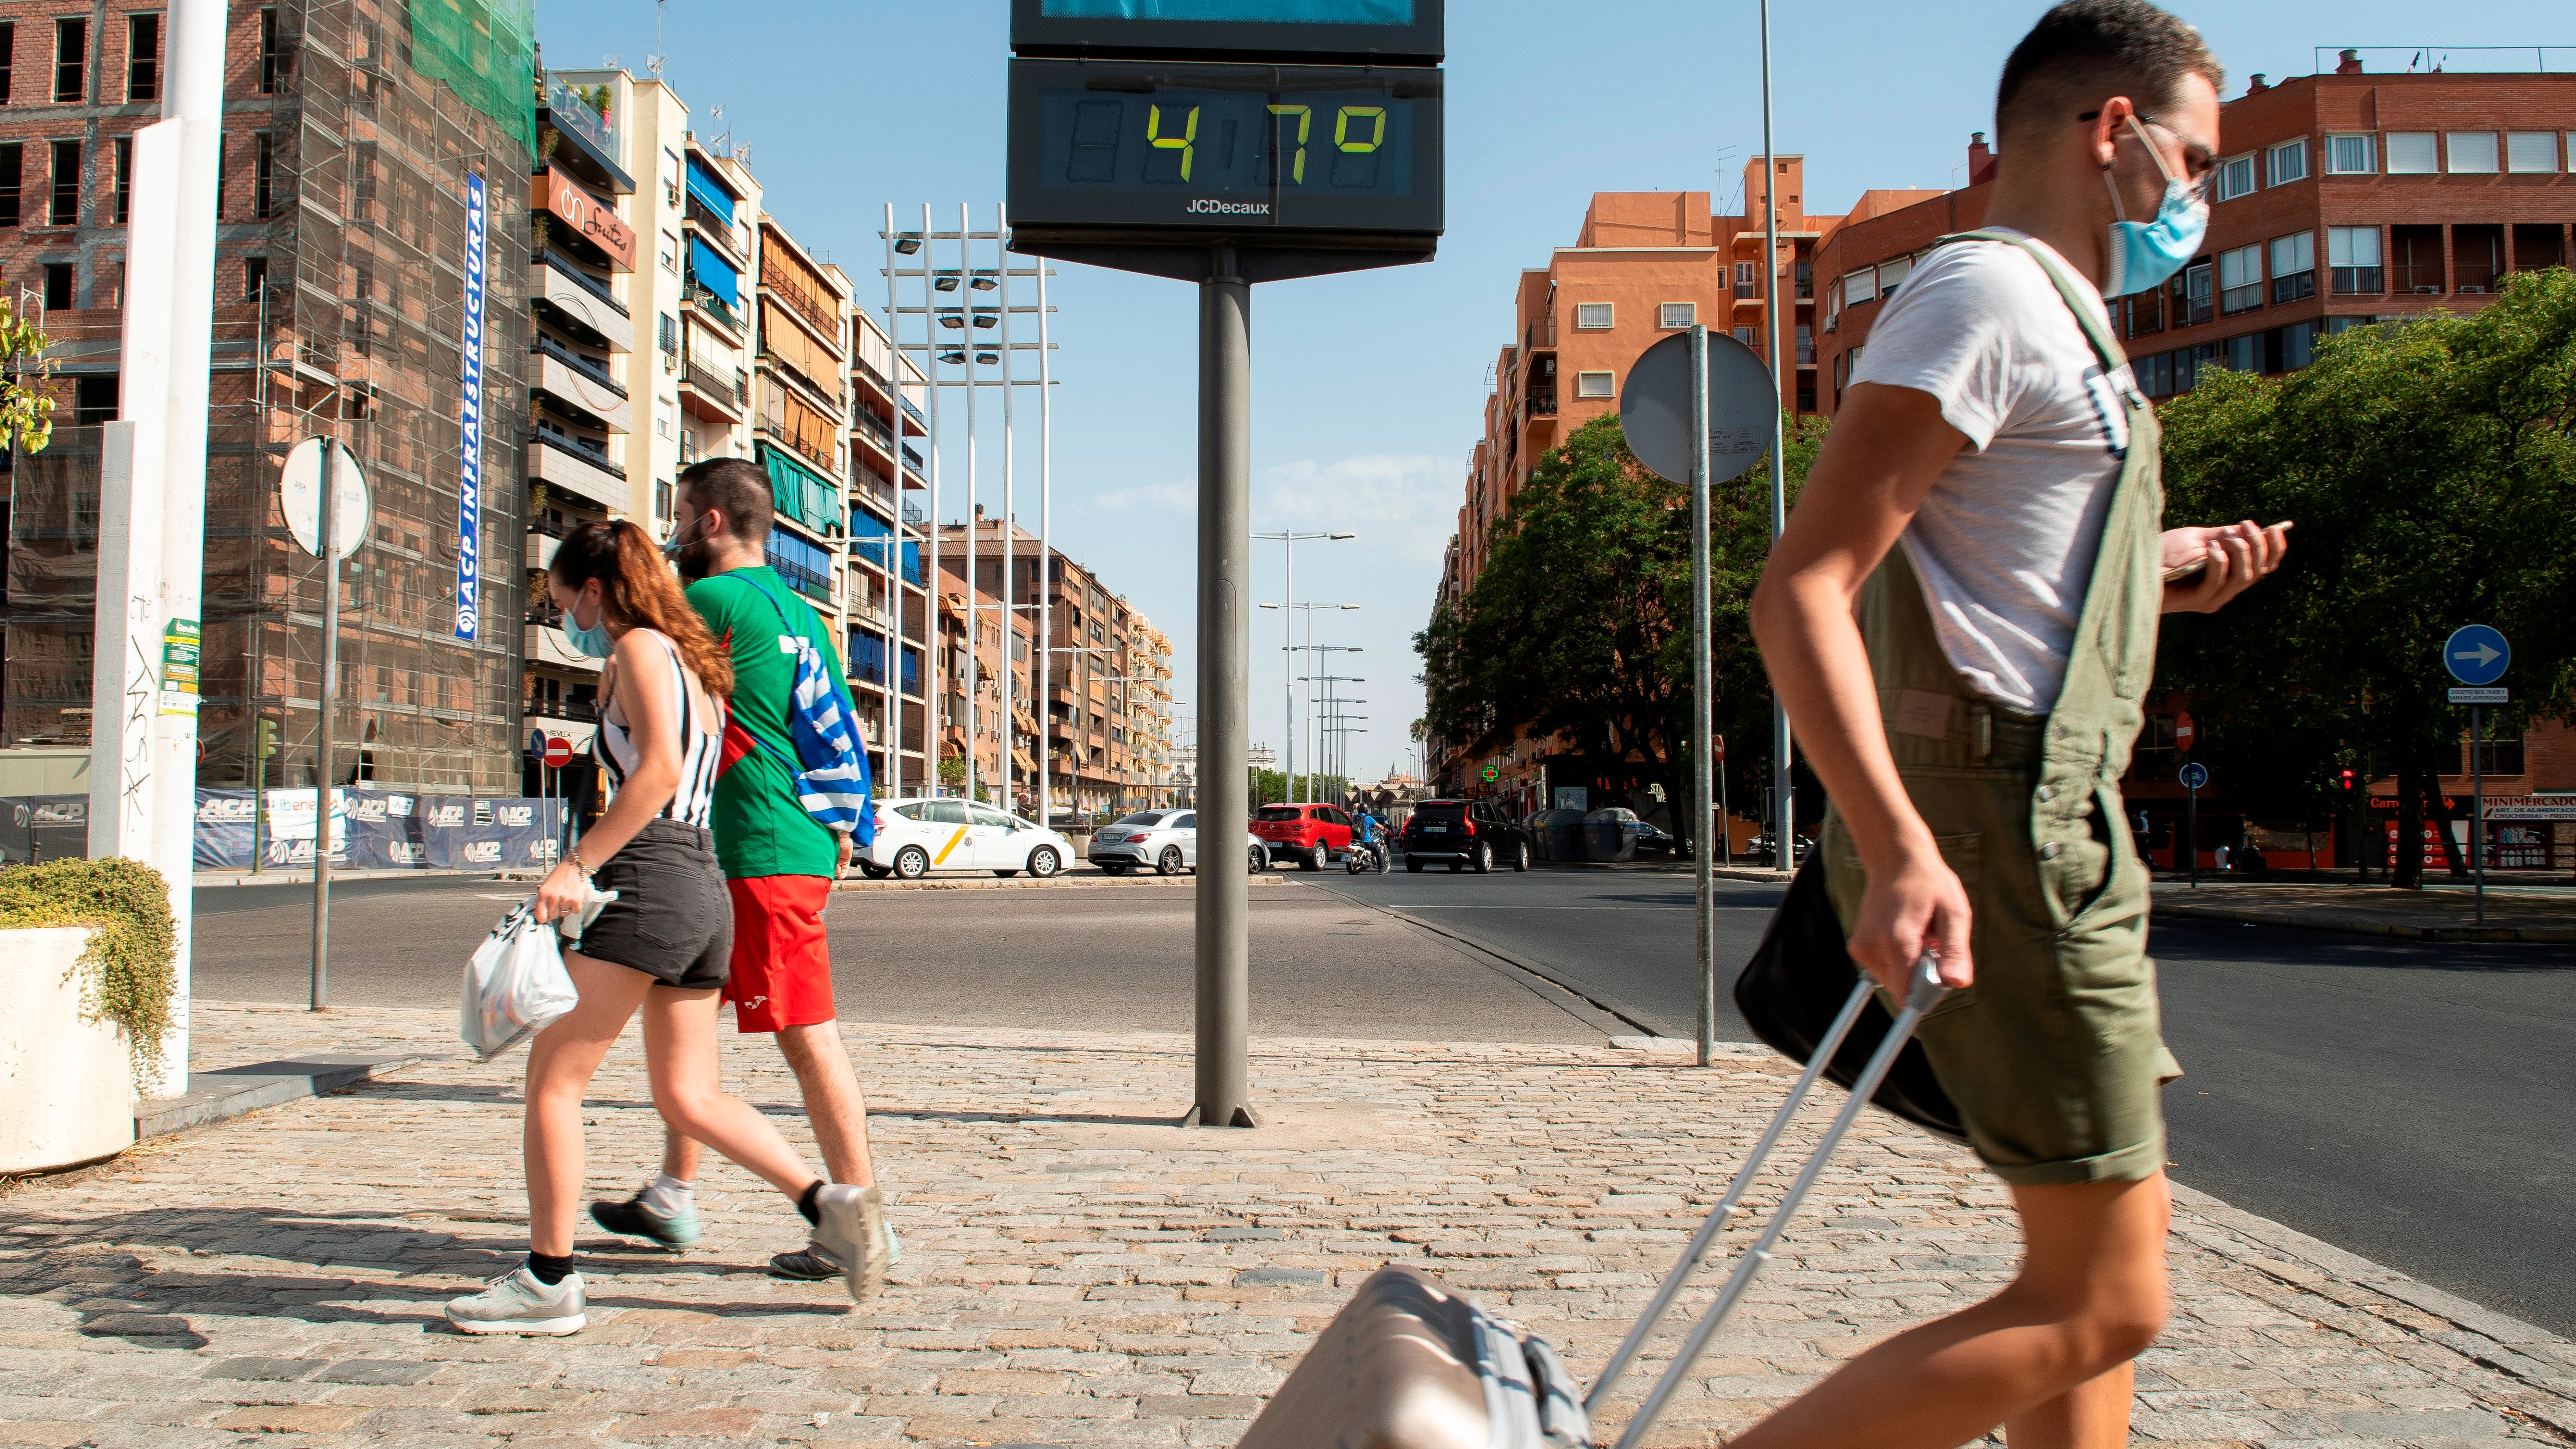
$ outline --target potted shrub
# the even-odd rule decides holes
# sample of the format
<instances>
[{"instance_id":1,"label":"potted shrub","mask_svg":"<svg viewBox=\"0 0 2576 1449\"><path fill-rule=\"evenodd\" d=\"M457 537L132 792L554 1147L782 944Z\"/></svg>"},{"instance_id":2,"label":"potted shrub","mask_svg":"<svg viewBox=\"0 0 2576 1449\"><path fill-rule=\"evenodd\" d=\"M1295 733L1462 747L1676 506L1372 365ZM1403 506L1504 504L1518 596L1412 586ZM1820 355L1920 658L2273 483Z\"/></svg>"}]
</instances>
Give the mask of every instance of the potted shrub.
<instances>
[{"instance_id":1,"label":"potted shrub","mask_svg":"<svg viewBox=\"0 0 2576 1449\"><path fill-rule=\"evenodd\" d=\"M164 877L147 865L123 858L73 859L0 870L0 1173L50 1170L110 1156L134 1142L133 1104L170 1031L175 987L175 936Z\"/></svg>"}]
</instances>

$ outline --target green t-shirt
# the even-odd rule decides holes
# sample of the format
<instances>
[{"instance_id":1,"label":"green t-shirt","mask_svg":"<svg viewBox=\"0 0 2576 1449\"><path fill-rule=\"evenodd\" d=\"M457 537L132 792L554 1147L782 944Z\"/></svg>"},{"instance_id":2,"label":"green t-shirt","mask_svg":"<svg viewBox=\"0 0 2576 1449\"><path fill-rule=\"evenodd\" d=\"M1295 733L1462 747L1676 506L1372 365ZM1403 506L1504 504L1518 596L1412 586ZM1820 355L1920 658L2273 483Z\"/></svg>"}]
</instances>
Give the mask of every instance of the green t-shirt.
<instances>
[{"instance_id":1,"label":"green t-shirt","mask_svg":"<svg viewBox=\"0 0 2576 1449\"><path fill-rule=\"evenodd\" d=\"M807 814L794 793L790 762L796 758L789 720L797 656L783 645L779 602L795 635L818 645L834 680L844 678L840 656L818 614L772 569L765 565L713 575L687 587L686 595L718 640L729 648L735 678L729 706L732 720L772 749L750 749L719 778L714 795L711 820L717 856L728 879L784 875L832 876L838 858L834 834Z\"/></svg>"}]
</instances>

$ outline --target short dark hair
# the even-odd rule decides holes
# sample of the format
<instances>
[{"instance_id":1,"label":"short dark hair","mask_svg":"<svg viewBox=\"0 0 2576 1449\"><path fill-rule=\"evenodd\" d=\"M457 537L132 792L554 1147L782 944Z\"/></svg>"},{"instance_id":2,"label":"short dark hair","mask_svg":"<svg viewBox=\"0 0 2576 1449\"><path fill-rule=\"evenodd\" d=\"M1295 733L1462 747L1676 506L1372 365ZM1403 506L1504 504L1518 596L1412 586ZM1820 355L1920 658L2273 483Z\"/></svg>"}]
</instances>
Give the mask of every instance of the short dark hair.
<instances>
[{"instance_id":1,"label":"short dark hair","mask_svg":"<svg viewBox=\"0 0 2576 1449\"><path fill-rule=\"evenodd\" d=\"M2147 0L2066 0L2047 11L2011 53L2002 74L1997 97L1998 142L2009 146L2025 120L2045 108L2067 108L2066 122L2108 95L2128 95L2144 109L2160 111L2179 100L2186 77L2197 74L2208 79L2214 90L2223 88L2224 71L2196 29Z\"/></svg>"},{"instance_id":2,"label":"short dark hair","mask_svg":"<svg viewBox=\"0 0 2576 1449\"><path fill-rule=\"evenodd\" d=\"M679 472L677 485L689 492L701 510L719 510L727 521L726 532L730 537L749 543L764 542L773 528L774 510L770 480L765 469L751 461L735 457L703 460Z\"/></svg>"}]
</instances>

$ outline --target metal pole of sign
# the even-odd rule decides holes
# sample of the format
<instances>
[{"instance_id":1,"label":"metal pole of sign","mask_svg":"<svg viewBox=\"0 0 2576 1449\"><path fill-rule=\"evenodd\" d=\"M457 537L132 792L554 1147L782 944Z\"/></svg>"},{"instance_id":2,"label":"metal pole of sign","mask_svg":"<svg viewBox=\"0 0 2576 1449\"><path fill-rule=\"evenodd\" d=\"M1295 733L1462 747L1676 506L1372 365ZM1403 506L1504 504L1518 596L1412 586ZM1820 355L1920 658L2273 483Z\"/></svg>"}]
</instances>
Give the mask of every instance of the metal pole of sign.
<instances>
[{"instance_id":1,"label":"metal pole of sign","mask_svg":"<svg viewBox=\"0 0 2576 1449\"><path fill-rule=\"evenodd\" d=\"M2471 842L2474 876L2475 922L2483 925L2484 858L2486 851L2483 824L2482 746L2482 708L2473 704L2470 708L2472 730L2471 755L2473 790L2473 815Z\"/></svg>"},{"instance_id":2,"label":"metal pole of sign","mask_svg":"<svg viewBox=\"0 0 2576 1449\"><path fill-rule=\"evenodd\" d=\"M2196 889L2198 872L2197 849L2197 784L2187 784L2187 807L2185 849L2188 863L2190 887Z\"/></svg>"},{"instance_id":3,"label":"metal pole of sign","mask_svg":"<svg viewBox=\"0 0 2576 1449\"><path fill-rule=\"evenodd\" d=\"M1713 773L1715 762L1711 689L1710 460L1708 405L1708 335L1705 325L1694 324L1689 333L1692 434L1691 457L1691 518L1693 638L1692 793L1697 967L1698 971L1697 1064L1705 1068L1713 1063L1717 1011L1713 908L1714 857L1710 848Z\"/></svg>"},{"instance_id":4,"label":"metal pole of sign","mask_svg":"<svg viewBox=\"0 0 2576 1449\"><path fill-rule=\"evenodd\" d=\"M1778 280L1778 211L1775 185L1779 166L1775 155L1769 0L1762 0L1759 6L1763 121L1765 236L1763 300L1768 342L1765 359L1773 382L1772 439L1769 452L1772 501L1772 535L1775 541L1784 532L1786 516L1780 354L1782 330ZM1775 693L1774 708L1774 774L1776 803L1775 840L1777 868L1795 869L1794 825L1795 815L1792 776L1793 741L1789 721Z\"/></svg>"},{"instance_id":5,"label":"metal pole of sign","mask_svg":"<svg viewBox=\"0 0 2576 1449\"><path fill-rule=\"evenodd\" d=\"M1211 247L1210 272L1200 291L1199 544L1199 757L1206 819L1225 829L1248 817L1246 779L1248 764L1247 675L1250 562L1249 320L1251 285L1239 272L1233 247ZM1248 1092L1248 873L1211 867L1196 873L1195 927L1196 1125L1253 1127Z\"/></svg>"},{"instance_id":6,"label":"metal pole of sign","mask_svg":"<svg viewBox=\"0 0 2576 1449\"><path fill-rule=\"evenodd\" d=\"M335 437L324 436L320 450L320 498L317 537L321 578L321 660L316 761L317 807L314 861L314 909L309 984L309 1009L319 1011L327 1005L328 911L330 831L329 802L334 751L333 718L337 680L336 658L339 573L339 555L336 544L334 456L339 450Z\"/></svg>"}]
</instances>

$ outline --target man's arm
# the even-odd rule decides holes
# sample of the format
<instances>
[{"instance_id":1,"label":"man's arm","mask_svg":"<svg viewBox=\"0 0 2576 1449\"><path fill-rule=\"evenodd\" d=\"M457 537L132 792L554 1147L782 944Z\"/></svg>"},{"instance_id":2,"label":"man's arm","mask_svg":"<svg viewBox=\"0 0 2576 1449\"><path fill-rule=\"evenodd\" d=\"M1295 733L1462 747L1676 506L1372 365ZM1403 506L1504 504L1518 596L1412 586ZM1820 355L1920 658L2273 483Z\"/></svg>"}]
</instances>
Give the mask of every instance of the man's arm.
<instances>
[{"instance_id":1,"label":"man's arm","mask_svg":"<svg viewBox=\"0 0 2576 1449\"><path fill-rule=\"evenodd\" d=\"M1943 980L1954 987L1971 982L1969 902L1899 778L1884 733L1876 686L1853 610L1859 593L1967 438L1943 420L1938 400L1917 389L1866 383L1851 387L1751 602L1752 627L1779 697L1808 760L1850 830L1869 881L1848 946L1855 961L1902 997L1913 964L1928 944L1938 949Z\"/></svg>"}]
</instances>

